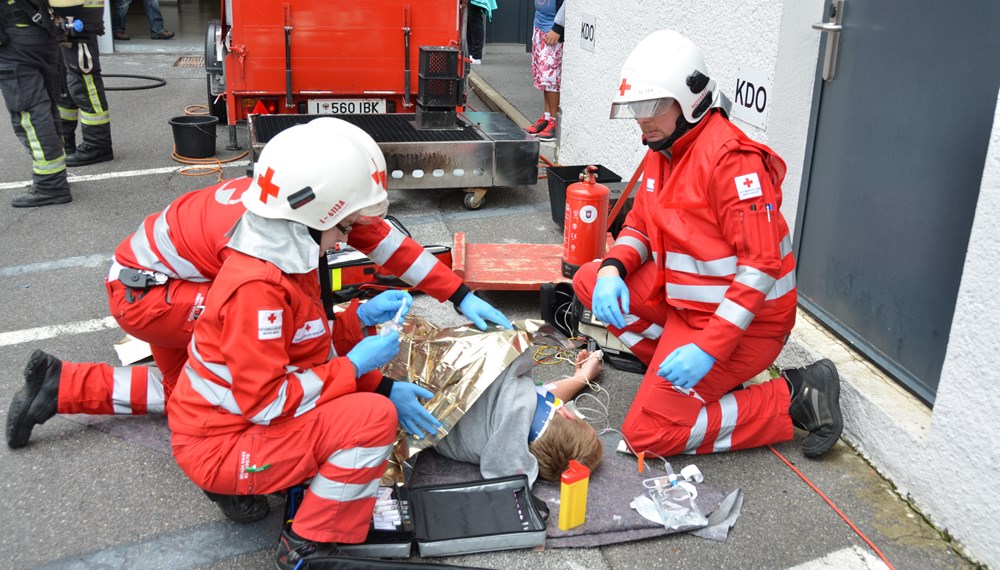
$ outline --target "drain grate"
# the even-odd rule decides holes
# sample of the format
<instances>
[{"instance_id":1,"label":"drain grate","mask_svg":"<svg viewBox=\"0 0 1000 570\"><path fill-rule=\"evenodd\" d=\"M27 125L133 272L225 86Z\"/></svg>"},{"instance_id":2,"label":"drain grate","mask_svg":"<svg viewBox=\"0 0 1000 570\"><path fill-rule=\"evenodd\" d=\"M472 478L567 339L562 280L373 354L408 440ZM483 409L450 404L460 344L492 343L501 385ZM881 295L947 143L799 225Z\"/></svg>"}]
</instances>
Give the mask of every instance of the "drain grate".
<instances>
[{"instance_id":1,"label":"drain grate","mask_svg":"<svg viewBox=\"0 0 1000 570\"><path fill-rule=\"evenodd\" d=\"M204 67L205 63L204 56L182 56L174 63L173 67Z\"/></svg>"}]
</instances>

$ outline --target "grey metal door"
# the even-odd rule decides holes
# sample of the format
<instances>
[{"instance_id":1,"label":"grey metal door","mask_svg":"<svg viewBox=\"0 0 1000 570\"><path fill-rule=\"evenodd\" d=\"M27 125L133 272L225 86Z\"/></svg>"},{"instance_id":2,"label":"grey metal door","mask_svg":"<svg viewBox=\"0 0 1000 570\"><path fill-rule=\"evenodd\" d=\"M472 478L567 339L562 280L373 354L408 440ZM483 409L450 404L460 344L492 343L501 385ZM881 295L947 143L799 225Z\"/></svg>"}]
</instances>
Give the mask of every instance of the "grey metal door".
<instances>
[{"instance_id":1,"label":"grey metal door","mask_svg":"<svg viewBox=\"0 0 1000 570\"><path fill-rule=\"evenodd\" d=\"M486 43L530 44L534 11L534 0L497 0L498 8L492 13L492 21L486 20Z\"/></svg>"},{"instance_id":2,"label":"grey metal door","mask_svg":"<svg viewBox=\"0 0 1000 570\"><path fill-rule=\"evenodd\" d=\"M847 0L842 4L840 37L834 78L818 84L801 200L795 236L800 304L925 401L933 403L945 354L984 165L1000 79L1000 2L993 0ZM822 75L826 45L835 39L825 32L818 73Z\"/></svg>"}]
</instances>

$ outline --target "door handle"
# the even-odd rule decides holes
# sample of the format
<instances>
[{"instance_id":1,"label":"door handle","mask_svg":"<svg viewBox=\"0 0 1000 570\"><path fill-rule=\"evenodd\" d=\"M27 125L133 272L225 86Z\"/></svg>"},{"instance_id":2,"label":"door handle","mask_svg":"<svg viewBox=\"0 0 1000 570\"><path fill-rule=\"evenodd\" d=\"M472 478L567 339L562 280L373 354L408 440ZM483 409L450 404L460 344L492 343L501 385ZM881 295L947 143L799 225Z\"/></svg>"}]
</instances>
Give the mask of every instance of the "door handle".
<instances>
[{"instance_id":1,"label":"door handle","mask_svg":"<svg viewBox=\"0 0 1000 570\"><path fill-rule=\"evenodd\" d=\"M812 24L812 28L828 34L824 59L822 76L823 80L828 81L833 79L835 75L840 36L843 26L841 26L844 7L844 0L832 0L830 7L830 16L832 20L829 22L820 22Z\"/></svg>"}]
</instances>

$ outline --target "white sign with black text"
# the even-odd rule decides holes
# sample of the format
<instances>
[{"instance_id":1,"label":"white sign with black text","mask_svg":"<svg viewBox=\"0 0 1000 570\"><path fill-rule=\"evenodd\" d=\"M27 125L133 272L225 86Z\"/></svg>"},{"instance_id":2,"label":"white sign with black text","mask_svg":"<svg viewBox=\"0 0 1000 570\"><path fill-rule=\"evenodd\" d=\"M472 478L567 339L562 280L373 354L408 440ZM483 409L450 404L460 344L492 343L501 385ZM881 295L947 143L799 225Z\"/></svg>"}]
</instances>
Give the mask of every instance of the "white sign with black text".
<instances>
[{"instance_id":1,"label":"white sign with black text","mask_svg":"<svg viewBox=\"0 0 1000 570\"><path fill-rule=\"evenodd\" d=\"M765 129L770 100L771 84L767 74L752 68L740 68L737 74L733 91L731 91L732 107L733 116L761 129Z\"/></svg>"},{"instance_id":2,"label":"white sign with black text","mask_svg":"<svg viewBox=\"0 0 1000 570\"><path fill-rule=\"evenodd\" d=\"M581 19L581 48L588 51L595 52L595 47L596 16L594 14L584 13Z\"/></svg>"}]
</instances>

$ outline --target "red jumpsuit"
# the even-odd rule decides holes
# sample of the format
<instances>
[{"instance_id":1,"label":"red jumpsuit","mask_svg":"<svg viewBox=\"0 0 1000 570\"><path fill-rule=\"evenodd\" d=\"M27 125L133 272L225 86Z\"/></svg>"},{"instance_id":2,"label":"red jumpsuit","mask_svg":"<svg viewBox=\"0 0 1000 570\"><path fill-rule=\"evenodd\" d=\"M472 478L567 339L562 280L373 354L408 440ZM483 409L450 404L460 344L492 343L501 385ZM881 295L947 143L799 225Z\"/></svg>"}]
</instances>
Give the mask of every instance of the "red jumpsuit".
<instances>
[{"instance_id":1,"label":"red jumpsuit","mask_svg":"<svg viewBox=\"0 0 1000 570\"><path fill-rule=\"evenodd\" d=\"M365 541L379 481L396 435L398 416L389 398L392 383L375 370L357 378L353 364L344 355L364 336L355 301L333 321L332 336L321 300L317 272L285 274L273 264L233 250L211 288L203 316L198 319L190 345L190 357L167 404L175 458L182 470L202 489L225 495L276 493L313 478L293 522L295 533L315 541L353 543Z\"/></svg>"},{"instance_id":2,"label":"red jumpsuit","mask_svg":"<svg viewBox=\"0 0 1000 570\"><path fill-rule=\"evenodd\" d=\"M633 449L667 456L683 453L704 453L749 448L792 438L788 387L782 379L732 391L770 365L780 352L794 324L797 299L790 234L781 212L780 184L786 171L783 161L767 147L751 140L719 112L712 112L673 144L670 155L649 150L633 207L620 234L605 258L618 266L631 295L625 328L607 327L649 367L621 429ZM692 342L716 359L714 366L689 395L681 392L656 374L660 364L676 348ZM583 265L574 278L574 288L583 303L590 308L600 261Z\"/></svg>"},{"instance_id":3,"label":"red jumpsuit","mask_svg":"<svg viewBox=\"0 0 1000 570\"><path fill-rule=\"evenodd\" d=\"M139 414L161 412L187 358L187 349L195 319L203 309L208 290L228 254L228 233L245 210L240 198L252 180L245 177L182 195L161 212L149 216L136 232L118 246L106 283L111 314L127 333L150 344L156 367L115 367L101 363L63 363L58 402L58 413L110 414ZM458 276L420 245L387 222L354 226L348 236L349 245L371 257L376 263L413 286L441 301L458 296L467 290ZM144 295L130 302L127 289L117 278L122 267L155 271L169 276L165 285L150 287Z\"/></svg>"}]
</instances>

